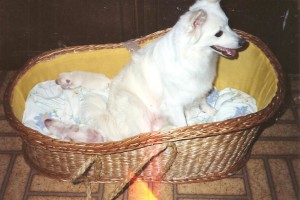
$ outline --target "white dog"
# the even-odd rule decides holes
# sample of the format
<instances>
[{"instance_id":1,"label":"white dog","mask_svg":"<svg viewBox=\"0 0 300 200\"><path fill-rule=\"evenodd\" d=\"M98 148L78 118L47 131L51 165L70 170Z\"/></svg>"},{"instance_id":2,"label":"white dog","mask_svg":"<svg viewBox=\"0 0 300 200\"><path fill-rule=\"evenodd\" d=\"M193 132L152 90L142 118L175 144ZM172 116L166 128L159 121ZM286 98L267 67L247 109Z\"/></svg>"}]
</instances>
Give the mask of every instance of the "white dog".
<instances>
[{"instance_id":1,"label":"white dog","mask_svg":"<svg viewBox=\"0 0 300 200\"><path fill-rule=\"evenodd\" d=\"M228 57L235 57L237 49L244 45L245 40L232 31L228 25L228 20L221 8L218 0L198 0L179 20L173 28L161 38L132 54L132 61L111 81L108 100L107 104L97 97L91 96L87 97L81 109L82 113L81 120L89 126L86 130L75 125L68 125L58 121L49 119L45 121L45 125L53 134L57 134L74 141L91 142L100 142L120 140L141 133L168 129L187 125L185 114L200 107L206 113L214 115L216 111L206 103L205 97L212 88L216 73L216 67L219 54ZM66 88L66 81L70 84L75 83L77 78L67 73L58 78L57 83ZM81 75L81 84L88 83L91 76Z\"/></svg>"}]
</instances>

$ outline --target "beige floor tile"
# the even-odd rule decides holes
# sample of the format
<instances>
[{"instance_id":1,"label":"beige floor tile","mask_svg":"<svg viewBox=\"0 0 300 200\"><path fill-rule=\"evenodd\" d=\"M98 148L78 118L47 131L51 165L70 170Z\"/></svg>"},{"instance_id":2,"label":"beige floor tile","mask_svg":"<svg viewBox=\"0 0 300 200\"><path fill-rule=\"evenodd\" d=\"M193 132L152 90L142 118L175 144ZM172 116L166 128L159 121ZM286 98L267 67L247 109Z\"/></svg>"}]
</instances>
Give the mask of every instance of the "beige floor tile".
<instances>
[{"instance_id":1,"label":"beige floor tile","mask_svg":"<svg viewBox=\"0 0 300 200\"><path fill-rule=\"evenodd\" d=\"M298 141L257 141L253 147L252 152L253 155L258 154L277 155L299 155L300 149L300 142Z\"/></svg>"},{"instance_id":2,"label":"beige floor tile","mask_svg":"<svg viewBox=\"0 0 300 200\"><path fill-rule=\"evenodd\" d=\"M300 159L294 159L292 162L293 167L296 177L298 185L299 187L300 185Z\"/></svg>"},{"instance_id":3,"label":"beige floor tile","mask_svg":"<svg viewBox=\"0 0 300 200\"><path fill-rule=\"evenodd\" d=\"M267 177L265 169L263 160L257 159L250 159L247 163L247 169L249 177L250 186L252 194L253 200L272 200L271 193L269 186Z\"/></svg>"},{"instance_id":4,"label":"beige floor tile","mask_svg":"<svg viewBox=\"0 0 300 200\"><path fill-rule=\"evenodd\" d=\"M112 193L118 184L119 183L106 183L108 184L104 184L104 186L103 199L108 199L108 198ZM124 191L123 193L119 195L117 199L114 200L121 200L123 199Z\"/></svg>"},{"instance_id":5,"label":"beige floor tile","mask_svg":"<svg viewBox=\"0 0 300 200\"><path fill-rule=\"evenodd\" d=\"M0 186L1 186L5 177L6 176L9 165L11 158L11 156L9 155L4 155L6 154L1 155L0 153Z\"/></svg>"},{"instance_id":6,"label":"beige floor tile","mask_svg":"<svg viewBox=\"0 0 300 200\"><path fill-rule=\"evenodd\" d=\"M152 192L147 183L142 181L134 181L136 182L132 183L128 189L128 199L131 200L157 200L157 198Z\"/></svg>"},{"instance_id":7,"label":"beige floor tile","mask_svg":"<svg viewBox=\"0 0 300 200\"><path fill-rule=\"evenodd\" d=\"M0 151L14 151L14 150L18 151L22 149L22 142L21 138L16 136L17 137L0 137Z\"/></svg>"},{"instance_id":8,"label":"beige floor tile","mask_svg":"<svg viewBox=\"0 0 300 200\"><path fill-rule=\"evenodd\" d=\"M2 134L3 133L11 133L12 132L16 133L16 130L12 128L8 122L9 121L4 120L0 120L0 125Z\"/></svg>"},{"instance_id":9,"label":"beige floor tile","mask_svg":"<svg viewBox=\"0 0 300 200\"><path fill-rule=\"evenodd\" d=\"M296 124L276 124L270 127L265 129L262 134L263 137L289 137L300 136L300 131Z\"/></svg>"},{"instance_id":10,"label":"beige floor tile","mask_svg":"<svg viewBox=\"0 0 300 200\"><path fill-rule=\"evenodd\" d=\"M286 110L285 111L279 119L282 120L294 120L295 118L293 113L291 109L290 108Z\"/></svg>"},{"instance_id":11,"label":"beige floor tile","mask_svg":"<svg viewBox=\"0 0 300 200\"><path fill-rule=\"evenodd\" d=\"M219 199L209 198L195 198L197 199L193 198L180 198L177 200L223 200L223 199L217 198ZM226 197L226 199L224 198L224 200L233 200L237 200L237 198L231 198L233 199Z\"/></svg>"},{"instance_id":12,"label":"beige floor tile","mask_svg":"<svg viewBox=\"0 0 300 200\"><path fill-rule=\"evenodd\" d=\"M287 200L285 199L292 200L296 200L295 191L294 193L293 187L291 182L291 178L289 173L288 168L286 161L279 159L270 159L269 162L270 166L276 193L278 199Z\"/></svg>"},{"instance_id":13,"label":"beige floor tile","mask_svg":"<svg viewBox=\"0 0 300 200\"><path fill-rule=\"evenodd\" d=\"M153 193L156 198L160 200L173 200L173 184L154 183L153 184Z\"/></svg>"},{"instance_id":14,"label":"beige floor tile","mask_svg":"<svg viewBox=\"0 0 300 200\"><path fill-rule=\"evenodd\" d=\"M13 167L11 175L9 179L8 185L4 195L4 199L11 200L9 199L15 200L22 199L24 194L29 175L30 171L30 168L26 163L24 159L20 154L16 159L15 163Z\"/></svg>"},{"instance_id":15,"label":"beige floor tile","mask_svg":"<svg viewBox=\"0 0 300 200\"><path fill-rule=\"evenodd\" d=\"M84 198L82 197L65 197L49 196L31 196L27 199L30 200L84 200ZM98 198L93 198L93 200L95 200Z\"/></svg>"},{"instance_id":16,"label":"beige floor tile","mask_svg":"<svg viewBox=\"0 0 300 200\"><path fill-rule=\"evenodd\" d=\"M180 194L202 194L207 195L211 194L218 195L242 195L246 194L245 189L244 183L243 179L239 178L225 178L227 179L223 179L216 181L198 183L180 184L178 184L177 188L177 192Z\"/></svg>"},{"instance_id":17,"label":"beige floor tile","mask_svg":"<svg viewBox=\"0 0 300 200\"><path fill-rule=\"evenodd\" d=\"M30 189L30 191L41 192L85 192L86 190L85 184L83 183L77 184L75 185L70 182L57 180L46 177L42 175L35 175L33 178L32 183ZM97 192L99 187L99 185L97 184L92 184L92 192Z\"/></svg>"}]
</instances>

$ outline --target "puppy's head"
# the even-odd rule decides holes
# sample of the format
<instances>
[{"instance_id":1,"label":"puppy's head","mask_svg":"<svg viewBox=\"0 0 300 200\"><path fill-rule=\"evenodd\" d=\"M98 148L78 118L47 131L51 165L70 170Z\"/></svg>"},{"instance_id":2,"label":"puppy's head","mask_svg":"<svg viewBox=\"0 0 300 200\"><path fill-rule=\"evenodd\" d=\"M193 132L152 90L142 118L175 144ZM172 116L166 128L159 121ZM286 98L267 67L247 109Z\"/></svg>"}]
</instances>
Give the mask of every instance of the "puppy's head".
<instances>
[{"instance_id":1,"label":"puppy's head","mask_svg":"<svg viewBox=\"0 0 300 200\"><path fill-rule=\"evenodd\" d=\"M236 49L242 47L246 42L243 38L239 36L233 31L231 29L228 24L228 19L223 11L220 6L220 0L198 0L195 4L190 7L189 11L182 16L176 25L178 30L183 37L182 43L184 43L194 50L213 51L223 56L228 57L235 57L236 53Z\"/></svg>"},{"instance_id":2,"label":"puppy's head","mask_svg":"<svg viewBox=\"0 0 300 200\"><path fill-rule=\"evenodd\" d=\"M56 84L61 86L64 89L69 89L67 88L72 89L78 87L80 84L80 78L79 80L73 77L73 72L69 72L67 73L63 73L59 74L59 76L55 81Z\"/></svg>"}]
</instances>

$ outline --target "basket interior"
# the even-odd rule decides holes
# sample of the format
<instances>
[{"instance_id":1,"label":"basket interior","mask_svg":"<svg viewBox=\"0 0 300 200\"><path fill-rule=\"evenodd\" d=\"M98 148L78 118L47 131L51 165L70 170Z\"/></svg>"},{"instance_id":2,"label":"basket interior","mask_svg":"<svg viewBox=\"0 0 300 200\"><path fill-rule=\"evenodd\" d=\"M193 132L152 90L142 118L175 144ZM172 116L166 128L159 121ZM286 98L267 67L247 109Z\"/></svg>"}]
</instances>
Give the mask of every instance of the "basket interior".
<instances>
[{"instance_id":1,"label":"basket interior","mask_svg":"<svg viewBox=\"0 0 300 200\"><path fill-rule=\"evenodd\" d=\"M108 49L106 48L98 50L74 51L54 56L47 60L44 60L35 64L25 71L14 86L12 93L11 104L14 114L18 120L22 120L26 99L29 92L37 83L48 80L53 80L62 72L73 71L77 70L104 73L109 77L115 76L130 59L130 54L126 48L118 48ZM241 90L253 96L257 101L258 109L260 110L264 108L269 104L276 93L278 79L275 70L267 57L261 49L254 44L250 43L247 49L239 53L238 59L231 60L221 57L218 67L218 75L215 82L215 86L219 89L230 87Z\"/></svg>"}]
</instances>

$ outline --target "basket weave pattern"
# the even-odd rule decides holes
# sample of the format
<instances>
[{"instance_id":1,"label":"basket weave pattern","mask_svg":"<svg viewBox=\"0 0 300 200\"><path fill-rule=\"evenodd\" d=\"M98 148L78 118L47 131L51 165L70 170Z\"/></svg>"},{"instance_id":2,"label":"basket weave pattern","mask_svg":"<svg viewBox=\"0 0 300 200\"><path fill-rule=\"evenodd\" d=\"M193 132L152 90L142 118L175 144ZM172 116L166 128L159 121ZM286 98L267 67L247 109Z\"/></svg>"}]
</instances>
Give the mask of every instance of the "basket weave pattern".
<instances>
[{"instance_id":1,"label":"basket weave pattern","mask_svg":"<svg viewBox=\"0 0 300 200\"><path fill-rule=\"evenodd\" d=\"M260 48L272 64L277 74L278 82L276 94L268 106L260 111L249 115L216 123L202 124L179 128L164 132L153 132L140 135L120 141L114 142L95 144L78 143L59 141L43 135L25 126L15 117L11 104L12 92L19 78L33 66L40 62L54 58L62 54L109 48L121 48L122 44L93 45L73 47L63 49L45 53L29 61L24 68L10 84L5 95L4 106L9 123L18 131L23 140L23 152L28 163L37 170L48 176L64 180L71 180L80 167L89 160L92 156L96 156L85 175L90 182L107 182L123 181L131 172L138 173L134 169L155 149L161 149L157 155L149 157L139 174L145 181L178 182L189 182L213 180L228 176L243 167L249 157L253 143L259 134L259 129L262 123L270 119L275 113L283 101L285 92L284 85L284 80L281 67L277 60L265 45L256 37L241 31L237 31L240 35ZM140 44L165 34L169 30L164 30L136 40ZM167 146L162 148L167 143L172 143L173 147Z\"/></svg>"}]
</instances>

